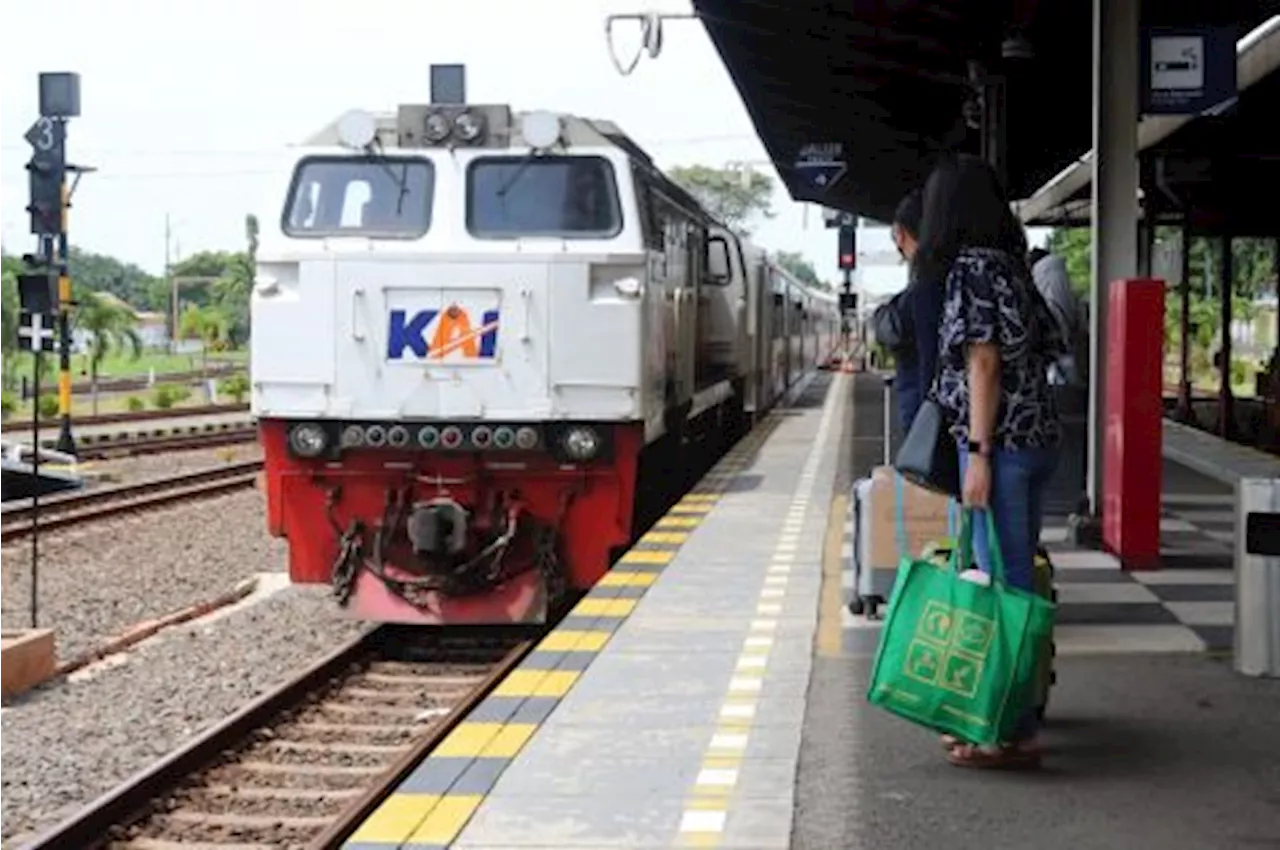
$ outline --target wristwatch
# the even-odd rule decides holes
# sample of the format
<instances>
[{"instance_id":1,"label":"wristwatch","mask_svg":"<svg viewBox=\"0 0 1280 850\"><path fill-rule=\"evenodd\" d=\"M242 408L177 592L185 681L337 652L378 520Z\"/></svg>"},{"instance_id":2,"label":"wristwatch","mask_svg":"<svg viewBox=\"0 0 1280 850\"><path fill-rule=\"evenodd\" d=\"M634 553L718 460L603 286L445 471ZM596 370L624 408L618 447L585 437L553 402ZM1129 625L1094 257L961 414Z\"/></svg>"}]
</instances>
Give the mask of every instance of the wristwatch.
<instances>
[{"instance_id":1,"label":"wristwatch","mask_svg":"<svg viewBox=\"0 0 1280 850\"><path fill-rule=\"evenodd\" d=\"M970 441L968 444L968 449L967 453L970 455L978 455L990 459L992 452L991 444L980 441Z\"/></svg>"}]
</instances>

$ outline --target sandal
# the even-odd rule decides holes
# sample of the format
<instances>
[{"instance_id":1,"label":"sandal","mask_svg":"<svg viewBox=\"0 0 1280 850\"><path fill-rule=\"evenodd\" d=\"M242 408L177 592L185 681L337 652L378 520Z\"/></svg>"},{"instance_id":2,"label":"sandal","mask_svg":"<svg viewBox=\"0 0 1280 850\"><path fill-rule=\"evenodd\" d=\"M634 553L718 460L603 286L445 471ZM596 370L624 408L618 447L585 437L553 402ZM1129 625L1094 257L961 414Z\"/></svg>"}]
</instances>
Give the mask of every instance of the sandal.
<instances>
[{"instance_id":1,"label":"sandal","mask_svg":"<svg viewBox=\"0 0 1280 850\"><path fill-rule=\"evenodd\" d=\"M946 734L941 735L941 741L944 749L951 750L966 743L954 735Z\"/></svg>"},{"instance_id":2,"label":"sandal","mask_svg":"<svg viewBox=\"0 0 1280 850\"><path fill-rule=\"evenodd\" d=\"M947 760L955 766L988 769L1005 769L1009 770L1032 769L1040 766L1041 754L1038 749L1026 748L1016 744L1004 745L991 749L964 744L953 748L947 753Z\"/></svg>"}]
</instances>

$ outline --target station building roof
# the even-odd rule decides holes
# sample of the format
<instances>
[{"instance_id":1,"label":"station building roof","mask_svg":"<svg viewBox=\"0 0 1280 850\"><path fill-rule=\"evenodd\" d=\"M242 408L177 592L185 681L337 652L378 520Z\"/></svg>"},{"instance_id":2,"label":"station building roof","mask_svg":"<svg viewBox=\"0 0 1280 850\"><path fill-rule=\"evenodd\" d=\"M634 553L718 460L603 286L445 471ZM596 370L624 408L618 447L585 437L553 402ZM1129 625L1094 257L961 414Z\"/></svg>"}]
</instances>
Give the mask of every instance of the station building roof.
<instances>
[{"instance_id":1,"label":"station building roof","mask_svg":"<svg viewBox=\"0 0 1280 850\"><path fill-rule=\"evenodd\" d=\"M836 4L798 0L693 0L693 5L741 95L755 128L792 197L886 221L905 192L922 183L938 153L949 150L980 151L980 135L965 119L966 103L972 99L971 61L1007 78L1008 187L1013 198L1027 198L1090 149L1092 129L1092 5L1088 0L851 0ZM1185 20L1235 24L1243 35L1280 8L1278 0L1190 0L1175 5L1146 1L1167 15L1172 7ZM828 187L817 187L794 166L801 149L812 143L841 142L848 171ZM1034 50L1031 58L1003 58L1006 38L1018 34Z\"/></svg>"}]
</instances>

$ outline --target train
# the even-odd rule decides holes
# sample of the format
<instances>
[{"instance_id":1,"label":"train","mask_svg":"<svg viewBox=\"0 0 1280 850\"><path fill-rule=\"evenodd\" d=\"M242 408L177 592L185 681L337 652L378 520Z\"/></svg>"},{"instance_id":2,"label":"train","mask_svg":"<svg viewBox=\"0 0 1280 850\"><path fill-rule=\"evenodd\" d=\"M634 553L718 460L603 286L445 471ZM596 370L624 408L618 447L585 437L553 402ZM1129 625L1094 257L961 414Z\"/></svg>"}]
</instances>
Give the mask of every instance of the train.
<instances>
[{"instance_id":1,"label":"train","mask_svg":"<svg viewBox=\"0 0 1280 850\"><path fill-rule=\"evenodd\" d=\"M251 404L264 454L263 488L269 533L286 539L291 582L330 585L338 603L360 620L431 625L537 624L598 580L635 537L665 485L738 437L811 371L831 365L840 345L840 310L835 294L807 285L711 215L613 122L547 111L514 112L509 105L401 104L393 114L347 111L283 159L259 236L251 304Z\"/></svg>"}]
</instances>

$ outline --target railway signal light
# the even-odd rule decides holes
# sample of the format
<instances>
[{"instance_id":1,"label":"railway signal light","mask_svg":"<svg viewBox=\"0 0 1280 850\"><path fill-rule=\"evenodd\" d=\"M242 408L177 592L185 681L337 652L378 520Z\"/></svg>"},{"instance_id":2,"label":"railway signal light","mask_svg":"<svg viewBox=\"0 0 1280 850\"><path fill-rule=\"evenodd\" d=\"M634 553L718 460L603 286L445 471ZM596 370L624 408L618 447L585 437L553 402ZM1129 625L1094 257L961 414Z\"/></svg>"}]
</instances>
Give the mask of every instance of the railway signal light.
<instances>
[{"instance_id":1,"label":"railway signal light","mask_svg":"<svg viewBox=\"0 0 1280 850\"><path fill-rule=\"evenodd\" d=\"M852 270L856 268L856 255L857 251L856 238L856 227L848 226L841 226L838 232L838 263L841 270Z\"/></svg>"}]
</instances>

